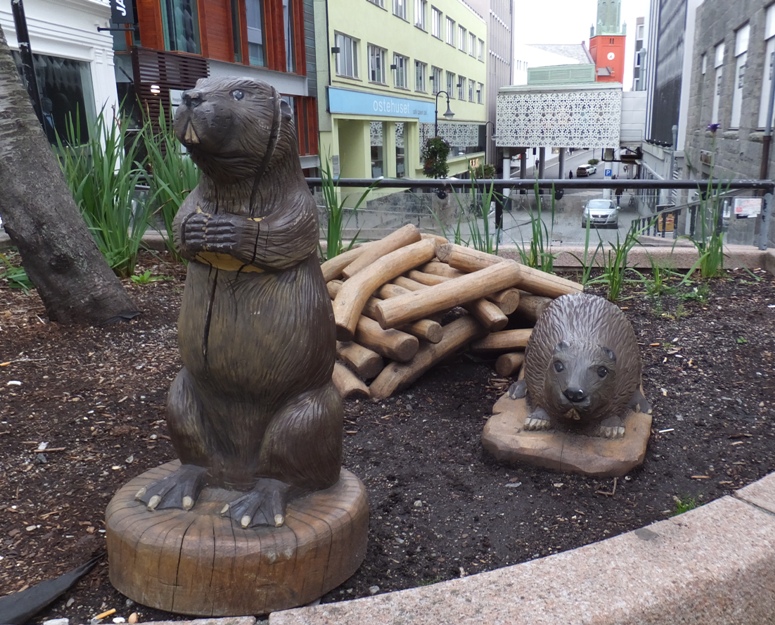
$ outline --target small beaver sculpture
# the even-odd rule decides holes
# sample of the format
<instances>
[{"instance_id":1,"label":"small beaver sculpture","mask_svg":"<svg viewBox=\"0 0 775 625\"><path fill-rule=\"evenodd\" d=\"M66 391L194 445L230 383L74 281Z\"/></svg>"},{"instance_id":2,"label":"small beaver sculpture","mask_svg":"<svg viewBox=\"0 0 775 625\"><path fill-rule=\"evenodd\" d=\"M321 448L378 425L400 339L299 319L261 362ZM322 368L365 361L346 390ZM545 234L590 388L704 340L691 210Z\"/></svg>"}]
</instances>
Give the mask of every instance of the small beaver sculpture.
<instances>
[{"instance_id":1,"label":"small beaver sculpture","mask_svg":"<svg viewBox=\"0 0 775 625\"><path fill-rule=\"evenodd\" d=\"M529 412L524 425L525 430L545 430L553 427L608 438L618 438L624 435L623 417L632 409L650 413L652 408L641 392L641 365L639 349L632 327L620 309L601 297L579 293L562 296L553 301L539 318L530 337L525 354L524 377L509 388L511 399L526 398Z\"/></svg>"},{"instance_id":2,"label":"small beaver sculpture","mask_svg":"<svg viewBox=\"0 0 775 625\"><path fill-rule=\"evenodd\" d=\"M136 497L151 509L192 508L203 486L210 485L244 492L222 510L243 527L284 524L287 499L301 493L327 488L338 482L341 467L343 413L341 399L331 380L335 357L335 329L332 307L317 257L318 222L316 205L301 172L291 109L272 86L244 78L201 79L195 88L184 93L174 121L175 132L201 170L201 182L185 200L174 221L175 243L189 263L178 325L180 353L184 365L169 389L167 423L181 466L175 473L140 490Z\"/></svg>"}]
</instances>

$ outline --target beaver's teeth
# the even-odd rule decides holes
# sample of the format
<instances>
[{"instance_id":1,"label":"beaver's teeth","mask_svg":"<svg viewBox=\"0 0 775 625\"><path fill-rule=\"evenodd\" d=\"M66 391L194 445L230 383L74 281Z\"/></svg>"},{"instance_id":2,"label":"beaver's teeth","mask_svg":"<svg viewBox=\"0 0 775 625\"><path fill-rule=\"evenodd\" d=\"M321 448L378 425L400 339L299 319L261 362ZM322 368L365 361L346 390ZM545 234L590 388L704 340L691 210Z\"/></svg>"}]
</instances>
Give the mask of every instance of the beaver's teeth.
<instances>
[{"instance_id":1,"label":"beaver's teeth","mask_svg":"<svg viewBox=\"0 0 775 625\"><path fill-rule=\"evenodd\" d=\"M195 129L194 128L193 123L189 121L186 127L184 138L185 142L189 144L199 144L199 139Z\"/></svg>"}]
</instances>

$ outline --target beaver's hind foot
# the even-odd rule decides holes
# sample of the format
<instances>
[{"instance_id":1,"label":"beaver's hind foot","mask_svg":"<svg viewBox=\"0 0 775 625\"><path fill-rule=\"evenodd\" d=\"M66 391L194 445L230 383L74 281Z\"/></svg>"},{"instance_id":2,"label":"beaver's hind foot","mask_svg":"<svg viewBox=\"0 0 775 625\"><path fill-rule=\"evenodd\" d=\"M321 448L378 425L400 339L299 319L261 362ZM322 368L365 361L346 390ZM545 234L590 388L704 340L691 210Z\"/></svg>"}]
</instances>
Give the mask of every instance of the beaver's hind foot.
<instances>
[{"instance_id":1,"label":"beaver's hind foot","mask_svg":"<svg viewBox=\"0 0 775 625\"><path fill-rule=\"evenodd\" d=\"M206 468L189 464L182 464L175 472L143 488L135 495L135 499L144 503L149 510L176 508L190 510L194 504L205 483Z\"/></svg>"},{"instance_id":2,"label":"beaver's hind foot","mask_svg":"<svg viewBox=\"0 0 775 625\"><path fill-rule=\"evenodd\" d=\"M601 437L611 439L618 439L623 437L625 433L625 428L621 418L613 416L603 419L595 432L595 435Z\"/></svg>"},{"instance_id":3,"label":"beaver's hind foot","mask_svg":"<svg viewBox=\"0 0 775 625\"><path fill-rule=\"evenodd\" d=\"M281 481L269 478L259 478L251 491L228 504L221 510L221 514L228 516L239 524L242 528L246 528L264 525L279 527L284 525L289 485Z\"/></svg>"}]
</instances>

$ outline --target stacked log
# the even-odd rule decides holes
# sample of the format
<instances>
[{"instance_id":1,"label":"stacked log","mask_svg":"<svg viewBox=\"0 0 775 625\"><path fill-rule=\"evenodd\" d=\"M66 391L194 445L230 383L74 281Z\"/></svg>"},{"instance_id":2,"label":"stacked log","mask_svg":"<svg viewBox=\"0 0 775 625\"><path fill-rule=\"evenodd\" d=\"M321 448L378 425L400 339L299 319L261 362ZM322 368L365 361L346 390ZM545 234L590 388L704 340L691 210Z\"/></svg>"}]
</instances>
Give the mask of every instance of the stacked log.
<instances>
[{"instance_id":1,"label":"stacked log","mask_svg":"<svg viewBox=\"0 0 775 625\"><path fill-rule=\"evenodd\" d=\"M494 359L496 372L503 377L515 375L524 361L524 350L535 321L549 302L562 294L580 292L582 285L520 264L515 261L450 243L442 237L422 234L416 226L406 225L381 240L362 245L323 263L322 269L332 301L337 331L337 362L332 379L343 397L368 397L383 399L410 385L433 366L466 348Z\"/></svg>"}]
</instances>

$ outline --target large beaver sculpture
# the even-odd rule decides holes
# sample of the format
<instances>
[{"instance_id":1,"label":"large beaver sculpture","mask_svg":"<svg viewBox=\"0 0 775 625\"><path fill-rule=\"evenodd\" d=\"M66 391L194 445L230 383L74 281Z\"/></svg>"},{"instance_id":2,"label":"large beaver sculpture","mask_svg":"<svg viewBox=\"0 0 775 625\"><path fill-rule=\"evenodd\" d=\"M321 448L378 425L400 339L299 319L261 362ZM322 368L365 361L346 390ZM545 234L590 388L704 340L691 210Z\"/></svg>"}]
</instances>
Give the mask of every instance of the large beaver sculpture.
<instances>
[{"instance_id":1,"label":"large beaver sculpture","mask_svg":"<svg viewBox=\"0 0 775 625\"><path fill-rule=\"evenodd\" d=\"M175 243L189 263L178 325L180 353L184 366L169 388L167 424L181 465L177 472L141 490L136 497L150 509L191 508L205 484L244 492L222 510L243 527L284 524L287 499L301 493L330 487L339 479L342 450L342 403L331 380L335 357L335 329L332 308L316 254L318 239L318 211L301 172L290 108L272 86L243 78L200 79L195 88L184 93L174 121L175 132L201 170L201 181L184 202L174 221Z\"/></svg>"},{"instance_id":2,"label":"large beaver sculpture","mask_svg":"<svg viewBox=\"0 0 775 625\"><path fill-rule=\"evenodd\" d=\"M651 413L651 407L641 392L641 365L639 348L632 327L620 309L603 298L581 293L561 296L551 303L537 321L526 348L524 378L510 386L509 396L513 399L526 397L529 411L524 426L526 430L543 430L556 428L609 438L618 438L624 435L623 417L632 409Z\"/></svg>"}]
</instances>

